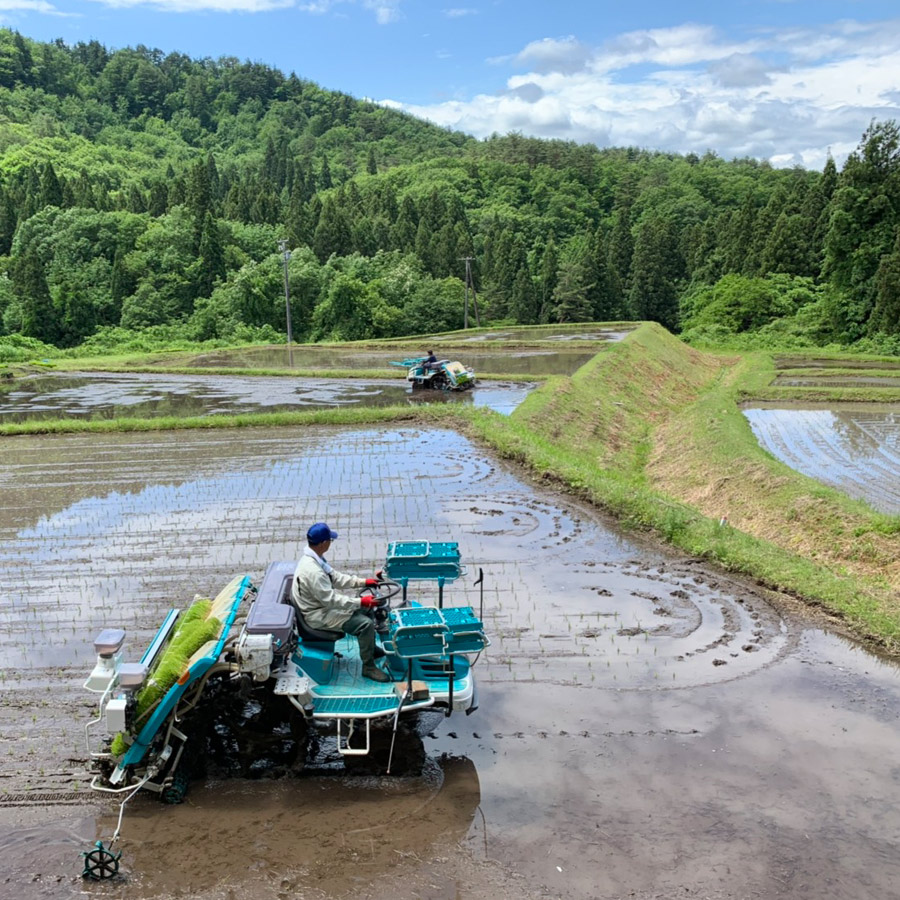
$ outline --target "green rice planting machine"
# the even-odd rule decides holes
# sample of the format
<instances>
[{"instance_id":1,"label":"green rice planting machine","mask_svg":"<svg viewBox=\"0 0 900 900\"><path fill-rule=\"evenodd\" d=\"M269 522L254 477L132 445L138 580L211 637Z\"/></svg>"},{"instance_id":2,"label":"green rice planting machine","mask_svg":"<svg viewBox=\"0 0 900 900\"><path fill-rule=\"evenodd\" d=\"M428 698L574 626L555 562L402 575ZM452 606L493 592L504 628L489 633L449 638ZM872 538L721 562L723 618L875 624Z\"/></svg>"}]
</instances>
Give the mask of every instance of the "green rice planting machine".
<instances>
[{"instance_id":1,"label":"green rice planting machine","mask_svg":"<svg viewBox=\"0 0 900 900\"><path fill-rule=\"evenodd\" d=\"M99 696L98 713L84 728L93 771L92 789L121 797L117 827L108 845L100 841L84 854L84 877L100 880L117 874L120 854L111 849L119 837L126 805L140 790L154 792L166 804L183 800L191 777L201 775L208 759L226 759L229 773L247 777L300 772L319 740L332 741L347 769L388 774L405 774L395 755L398 735L409 731L424 711L473 713L478 706L473 667L489 643L483 623L483 572L479 568L480 608L445 605L445 587L465 574L457 543L390 542L378 586L362 589L379 600L375 613L379 664L392 679L382 684L362 677L357 640L340 632L311 629L290 598L296 561L271 562L258 588L247 574L235 578L214 598L196 597L186 612L171 608L138 662L124 661L125 630L107 627L95 639L96 664L83 687ZM410 601L407 588L412 581L431 582L437 594L432 604Z\"/></svg>"},{"instance_id":2,"label":"green rice planting machine","mask_svg":"<svg viewBox=\"0 0 900 900\"><path fill-rule=\"evenodd\" d=\"M407 380L414 390L425 389L448 391L462 391L472 389L476 383L475 370L457 361L446 359L429 362L427 357L416 357L398 361L391 361L389 365L407 368Z\"/></svg>"}]
</instances>

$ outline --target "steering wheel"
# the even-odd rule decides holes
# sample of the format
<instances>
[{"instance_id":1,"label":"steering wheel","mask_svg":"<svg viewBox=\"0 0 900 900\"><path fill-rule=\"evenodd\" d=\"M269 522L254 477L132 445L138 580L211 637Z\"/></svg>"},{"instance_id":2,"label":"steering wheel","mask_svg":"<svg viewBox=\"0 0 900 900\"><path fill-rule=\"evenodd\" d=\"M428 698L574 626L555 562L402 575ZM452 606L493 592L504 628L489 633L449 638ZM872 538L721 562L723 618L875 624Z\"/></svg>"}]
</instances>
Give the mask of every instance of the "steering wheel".
<instances>
[{"instance_id":1,"label":"steering wheel","mask_svg":"<svg viewBox=\"0 0 900 900\"><path fill-rule=\"evenodd\" d=\"M384 608L391 608L390 600L398 595L402 590L402 585L394 580L382 577L379 581L377 585L364 587L359 590L358 595L361 596L368 594L374 597L379 603L379 607Z\"/></svg>"}]
</instances>

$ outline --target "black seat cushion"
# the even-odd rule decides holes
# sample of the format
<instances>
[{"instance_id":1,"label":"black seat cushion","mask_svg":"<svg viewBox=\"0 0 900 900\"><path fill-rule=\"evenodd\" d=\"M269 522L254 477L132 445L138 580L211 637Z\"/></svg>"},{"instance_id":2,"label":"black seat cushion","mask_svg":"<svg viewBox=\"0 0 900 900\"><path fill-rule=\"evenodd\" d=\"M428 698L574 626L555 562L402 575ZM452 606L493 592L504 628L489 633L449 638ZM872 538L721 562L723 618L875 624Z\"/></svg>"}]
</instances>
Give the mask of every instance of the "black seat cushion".
<instances>
[{"instance_id":1,"label":"black seat cushion","mask_svg":"<svg viewBox=\"0 0 900 900\"><path fill-rule=\"evenodd\" d=\"M313 628L307 623L303 614L297 605L293 603L292 590L293 575L288 575L283 580L281 602L294 606L296 615L295 619L298 632L301 639L309 641L328 642L332 643L344 637L344 633L340 631Z\"/></svg>"},{"instance_id":2,"label":"black seat cushion","mask_svg":"<svg viewBox=\"0 0 900 900\"><path fill-rule=\"evenodd\" d=\"M296 622L301 639L309 641L334 642L344 637L344 633L339 631L315 629L308 625L302 613L295 606L296 616Z\"/></svg>"}]
</instances>

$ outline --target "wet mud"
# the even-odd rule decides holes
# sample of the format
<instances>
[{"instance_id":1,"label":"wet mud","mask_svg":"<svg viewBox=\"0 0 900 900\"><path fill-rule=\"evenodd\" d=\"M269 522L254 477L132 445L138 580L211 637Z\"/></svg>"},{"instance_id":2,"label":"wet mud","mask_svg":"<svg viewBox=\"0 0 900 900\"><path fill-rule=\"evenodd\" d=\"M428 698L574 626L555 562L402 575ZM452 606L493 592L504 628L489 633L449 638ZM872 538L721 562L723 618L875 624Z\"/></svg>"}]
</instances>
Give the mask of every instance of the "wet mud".
<instances>
[{"instance_id":1,"label":"wet mud","mask_svg":"<svg viewBox=\"0 0 900 900\"><path fill-rule=\"evenodd\" d=\"M900 513L900 405L853 403L830 403L826 406L756 404L743 410L759 443L775 457L798 471L865 501L880 512Z\"/></svg>"},{"instance_id":2,"label":"wet mud","mask_svg":"<svg viewBox=\"0 0 900 900\"><path fill-rule=\"evenodd\" d=\"M469 403L507 414L514 411L535 384L488 381L480 383L475 390L459 392L415 391L404 380L346 380L301 378L135 374L60 374L25 377L16 381L13 387L0 395L0 423L44 420L66 417L93 419L183 417L355 406L375 407L407 403L412 404L443 402Z\"/></svg>"},{"instance_id":3,"label":"wet mud","mask_svg":"<svg viewBox=\"0 0 900 900\"><path fill-rule=\"evenodd\" d=\"M93 698L80 688L93 662L92 639L103 626L127 628L127 658L138 658L167 609L216 590L239 571L260 577L268 561L297 554L307 522L327 518L341 536L329 555L341 570L367 572L380 566L389 540L457 540L469 573L447 589L448 601L481 607L477 570L485 570L484 617L494 644L477 665L481 708L473 715L425 722L420 734L427 762L421 775L393 779L347 775L324 748L299 776L259 780L226 777L212 769L176 808L140 796L125 816L121 878L88 887L90 895L129 898L443 897L711 898L882 898L892 896L900 875L900 774L894 756L900 732L900 675L895 666L795 615L777 597L618 531L602 517L491 459L465 438L445 430L307 429L234 432L41 437L6 440L0 460L0 566L7 603L0 608L2 794L0 800L0 894L25 898L82 896L80 852L115 829L117 807L86 790L84 726L94 713Z\"/></svg>"}]
</instances>

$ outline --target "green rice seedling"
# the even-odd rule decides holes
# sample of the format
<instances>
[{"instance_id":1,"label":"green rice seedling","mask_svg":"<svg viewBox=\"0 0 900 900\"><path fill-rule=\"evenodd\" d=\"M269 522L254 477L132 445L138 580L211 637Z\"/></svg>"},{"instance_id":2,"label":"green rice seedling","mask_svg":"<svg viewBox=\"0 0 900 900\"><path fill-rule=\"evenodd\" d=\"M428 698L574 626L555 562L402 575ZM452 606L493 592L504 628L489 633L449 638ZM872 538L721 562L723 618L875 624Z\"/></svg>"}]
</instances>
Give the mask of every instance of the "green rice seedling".
<instances>
[{"instance_id":1,"label":"green rice seedling","mask_svg":"<svg viewBox=\"0 0 900 900\"><path fill-rule=\"evenodd\" d=\"M139 726L142 719L165 694L182 674L191 656L207 642L216 639L221 631L222 623L216 618L209 615L213 602L206 598L196 598L180 621L169 643L147 682L138 694L136 700L136 722ZM113 740L110 750L113 755L119 757L127 750L128 742L121 732Z\"/></svg>"}]
</instances>

